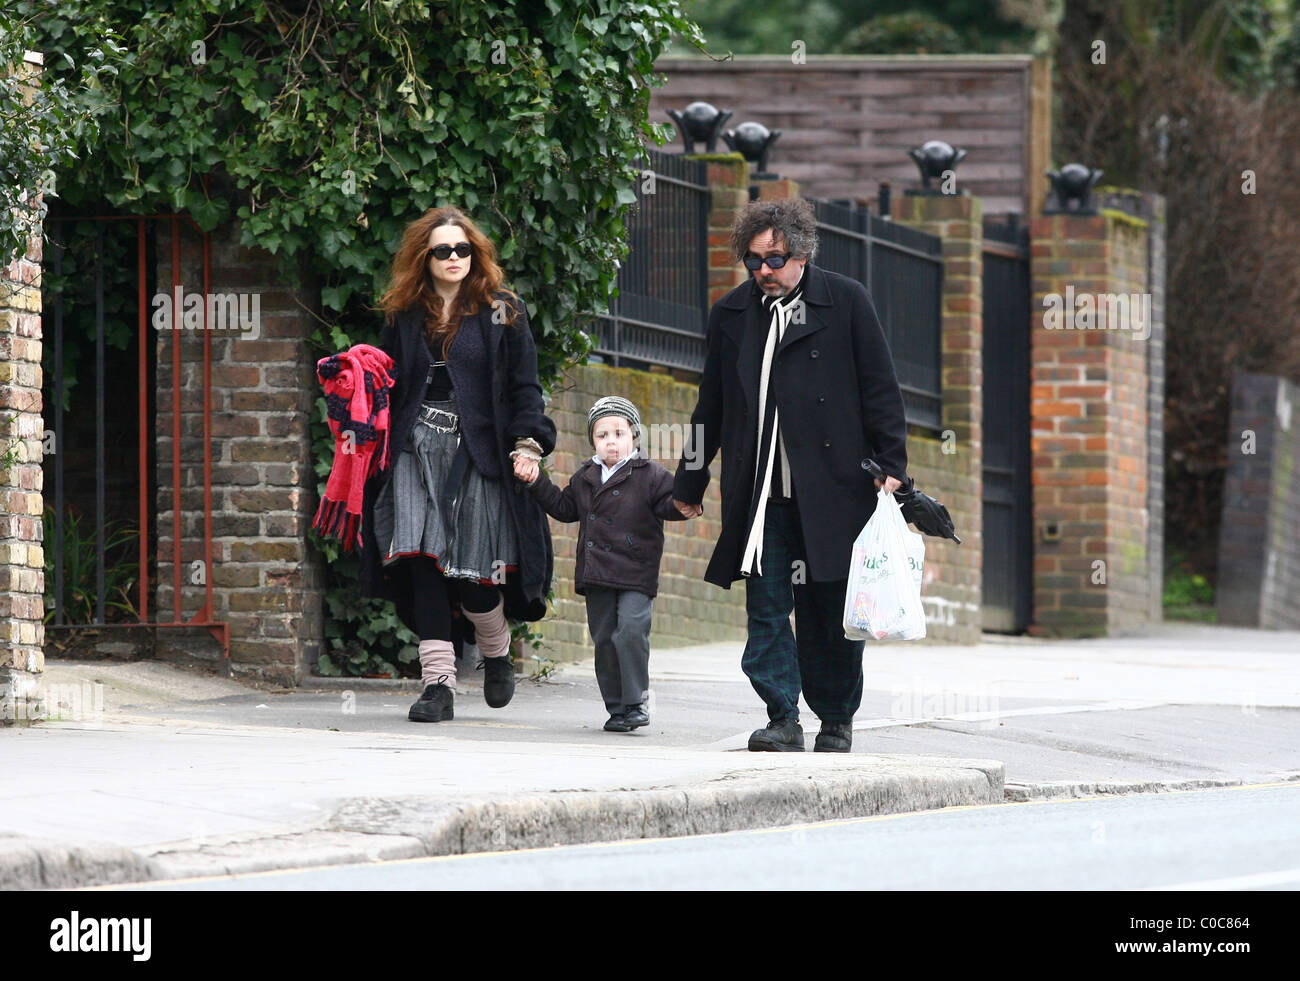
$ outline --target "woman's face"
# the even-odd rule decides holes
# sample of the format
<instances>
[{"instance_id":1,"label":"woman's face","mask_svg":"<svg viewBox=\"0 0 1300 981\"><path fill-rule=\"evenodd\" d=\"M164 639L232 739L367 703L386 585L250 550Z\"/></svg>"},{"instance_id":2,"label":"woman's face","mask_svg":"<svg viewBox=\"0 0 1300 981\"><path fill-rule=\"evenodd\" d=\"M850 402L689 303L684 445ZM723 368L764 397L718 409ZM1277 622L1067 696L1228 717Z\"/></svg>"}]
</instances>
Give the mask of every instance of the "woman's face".
<instances>
[{"instance_id":1,"label":"woman's face","mask_svg":"<svg viewBox=\"0 0 1300 981\"><path fill-rule=\"evenodd\" d=\"M427 264L430 274L438 286L458 288L460 283L467 275L473 258L472 254L462 257L454 251L445 259L439 259L432 252L428 253ZM464 229L456 225L444 225L431 229L428 245L430 249L440 246L470 245L469 241Z\"/></svg>"}]
</instances>

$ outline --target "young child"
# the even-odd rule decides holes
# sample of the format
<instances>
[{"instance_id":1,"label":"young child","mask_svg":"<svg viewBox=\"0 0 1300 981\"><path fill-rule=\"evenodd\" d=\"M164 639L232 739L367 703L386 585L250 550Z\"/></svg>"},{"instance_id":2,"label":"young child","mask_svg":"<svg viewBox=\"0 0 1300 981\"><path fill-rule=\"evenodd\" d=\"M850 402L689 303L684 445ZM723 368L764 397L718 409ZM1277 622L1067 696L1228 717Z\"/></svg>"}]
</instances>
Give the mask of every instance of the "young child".
<instances>
[{"instance_id":1,"label":"young child","mask_svg":"<svg viewBox=\"0 0 1300 981\"><path fill-rule=\"evenodd\" d=\"M603 729L623 733L648 725L648 666L652 600L657 593L659 569L664 543L663 520L686 520L673 504L673 476L663 465L640 456L634 443L641 433L637 408L625 398L610 396L599 399L589 411L588 435L596 454L576 470L563 492L549 481L534 458L516 456L514 472L537 497L546 513L562 522L580 522L574 590L585 597L590 631L595 647L595 671L609 717Z\"/></svg>"}]
</instances>

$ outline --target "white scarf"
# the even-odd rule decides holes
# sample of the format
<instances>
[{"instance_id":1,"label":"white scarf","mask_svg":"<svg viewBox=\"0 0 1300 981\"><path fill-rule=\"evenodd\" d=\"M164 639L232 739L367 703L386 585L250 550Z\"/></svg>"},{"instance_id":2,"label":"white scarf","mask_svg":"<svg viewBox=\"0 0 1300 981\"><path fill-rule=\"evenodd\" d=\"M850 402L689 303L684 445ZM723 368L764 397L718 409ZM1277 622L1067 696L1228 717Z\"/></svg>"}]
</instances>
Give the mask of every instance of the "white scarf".
<instances>
[{"instance_id":1,"label":"white scarf","mask_svg":"<svg viewBox=\"0 0 1300 981\"><path fill-rule=\"evenodd\" d=\"M785 457L783 441L778 441L779 413L773 399L771 426L765 437L765 421L767 416L771 369L776 349L797 308L802 304L802 276L800 282L785 297L763 297L771 315L763 355L759 384L758 439L756 444L758 453L755 469L756 482L751 498L751 508L756 495L758 499L740 567L743 575L762 575L761 556L765 522L766 503L770 495L772 471L775 459L780 458L783 489L788 496L792 492L788 463Z\"/></svg>"}]
</instances>

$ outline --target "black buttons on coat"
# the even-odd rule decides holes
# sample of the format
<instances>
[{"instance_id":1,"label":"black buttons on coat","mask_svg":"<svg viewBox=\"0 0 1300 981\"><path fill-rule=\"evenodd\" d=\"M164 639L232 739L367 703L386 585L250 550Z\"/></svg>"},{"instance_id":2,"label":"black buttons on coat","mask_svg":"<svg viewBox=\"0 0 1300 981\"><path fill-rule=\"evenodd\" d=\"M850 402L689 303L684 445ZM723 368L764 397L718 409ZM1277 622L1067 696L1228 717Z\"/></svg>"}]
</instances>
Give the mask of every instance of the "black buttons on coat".
<instances>
[{"instance_id":1,"label":"black buttons on coat","mask_svg":"<svg viewBox=\"0 0 1300 981\"><path fill-rule=\"evenodd\" d=\"M825 396L824 395L818 397L818 402L820 403L824 403L825 401Z\"/></svg>"},{"instance_id":2,"label":"black buttons on coat","mask_svg":"<svg viewBox=\"0 0 1300 981\"><path fill-rule=\"evenodd\" d=\"M612 495L616 497L621 493L617 489L612 491Z\"/></svg>"},{"instance_id":3,"label":"black buttons on coat","mask_svg":"<svg viewBox=\"0 0 1300 981\"><path fill-rule=\"evenodd\" d=\"M825 440L823 444L824 449L825 448L829 448L831 446L831 442L829 440Z\"/></svg>"},{"instance_id":4,"label":"black buttons on coat","mask_svg":"<svg viewBox=\"0 0 1300 981\"><path fill-rule=\"evenodd\" d=\"M593 542L589 540L586 544L586 548L591 548L595 547Z\"/></svg>"},{"instance_id":5,"label":"black buttons on coat","mask_svg":"<svg viewBox=\"0 0 1300 981\"><path fill-rule=\"evenodd\" d=\"M810 352L810 357L814 359L819 358L819 351L815 349Z\"/></svg>"}]
</instances>

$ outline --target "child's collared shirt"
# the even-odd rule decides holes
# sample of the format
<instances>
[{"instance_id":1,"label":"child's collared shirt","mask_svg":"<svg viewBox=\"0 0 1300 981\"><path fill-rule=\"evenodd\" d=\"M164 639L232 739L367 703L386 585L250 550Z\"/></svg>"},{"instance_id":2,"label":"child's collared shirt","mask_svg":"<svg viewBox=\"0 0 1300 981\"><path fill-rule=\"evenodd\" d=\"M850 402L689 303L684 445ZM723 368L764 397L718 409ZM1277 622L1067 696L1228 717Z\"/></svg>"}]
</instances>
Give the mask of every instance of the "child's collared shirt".
<instances>
[{"instance_id":1,"label":"child's collared shirt","mask_svg":"<svg viewBox=\"0 0 1300 981\"><path fill-rule=\"evenodd\" d=\"M601 470L601 481L603 485L623 464L637 456L639 451L635 448L630 455L620 460L611 467L605 465L599 455L593 455L592 460L600 466Z\"/></svg>"}]
</instances>

